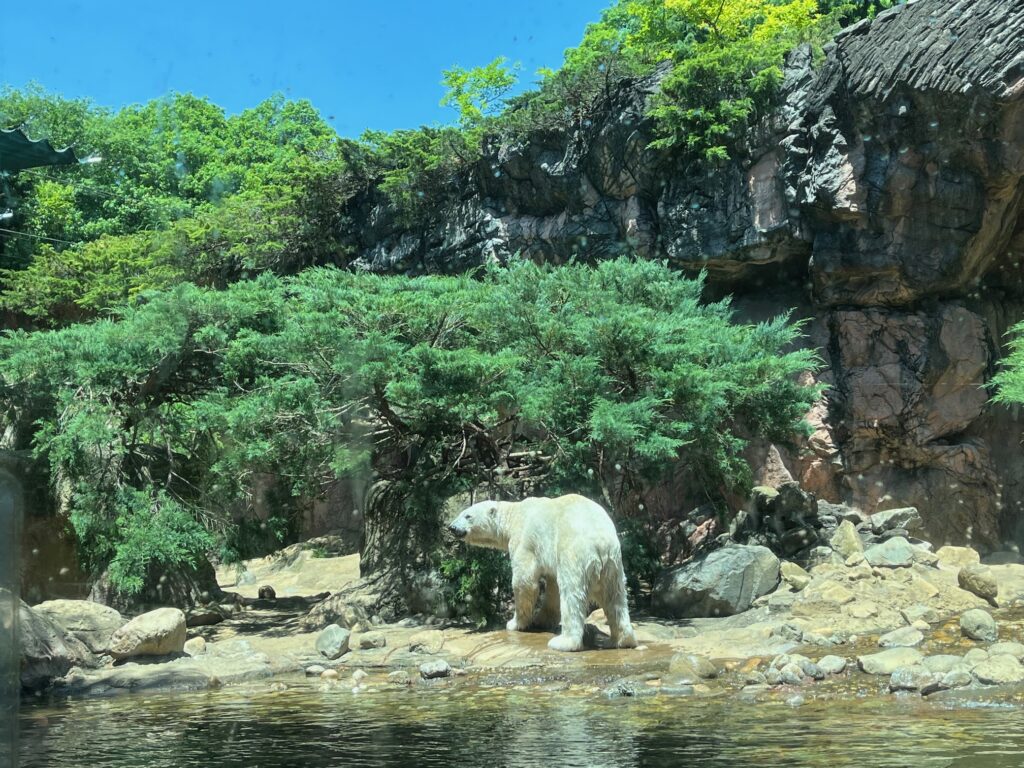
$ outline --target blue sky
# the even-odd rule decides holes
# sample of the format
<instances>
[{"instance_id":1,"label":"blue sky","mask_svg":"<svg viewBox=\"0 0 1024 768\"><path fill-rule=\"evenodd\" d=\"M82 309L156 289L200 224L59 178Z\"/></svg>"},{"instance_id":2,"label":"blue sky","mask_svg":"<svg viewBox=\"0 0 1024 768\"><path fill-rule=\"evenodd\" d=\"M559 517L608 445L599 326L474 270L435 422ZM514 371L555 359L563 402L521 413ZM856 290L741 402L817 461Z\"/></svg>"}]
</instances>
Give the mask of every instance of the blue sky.
<instances>
[{"instance_id":1,"label":"blue sky","mask_svg":"<svg viewBox=\"0 0 1024 768\"><path fill-rule=\"evenodd\" d=\"M482 0L392 0L388 2L304 0L277 2L229 0L50 1L45 3L23 0L6 4L0 14L0 84L22 86L32 80L69 97L88 96L100 104L115 107L156 98L170 91L187 91L206 96L232 113L251 107L277 90L292 98L309 98L342 136L356 136L365 128L389 130L452 120L454 113L437 105L444 92L439 83L442 70L454 64L468 67L486 63L499 54L523 64L522 80L528 85L538 67L559 65L565 48L577 44L587 23L596 20L611 0L521 0L499 3Z\"/></svg>"}]
</instances>

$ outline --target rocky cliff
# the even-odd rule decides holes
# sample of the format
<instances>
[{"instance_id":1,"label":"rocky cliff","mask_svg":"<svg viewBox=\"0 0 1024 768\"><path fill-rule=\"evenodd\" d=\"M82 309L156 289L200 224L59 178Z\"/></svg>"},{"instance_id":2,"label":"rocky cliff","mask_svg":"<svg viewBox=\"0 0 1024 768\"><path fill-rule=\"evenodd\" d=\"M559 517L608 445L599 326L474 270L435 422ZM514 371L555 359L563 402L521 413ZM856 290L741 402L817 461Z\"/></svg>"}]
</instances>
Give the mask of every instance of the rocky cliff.
<instances>
[{"instance_id":1,"label":"rocky cliff","mask_svg":"<svg viewBox=\"0 0 1024 768\"><path fill-rule=\"evenodd\" d=\"M365 225L355 234L358 265L371 270L412 274L459 271L489 261L529 258L559 263L571 258L595 260L630 251L708 273L710 292L735 294L737 307L749 318L791 309L811 320L809 339L826 359L828 394L809 416L817 431L798 451L762 451L822 498L851 502L869 511L913 504L923 509L929 538L938 543L971 541L985 549L1016 539L1024 501L1022 425L1017 413L990 405L984 385L998 363L1007 328L1024 314L1024 42L1024 3L1014 0L917 0L842 31L817 63L805 49L790 55L782 98L773 118L748 137L732 164L710 171L649 149L653 126L644 114L664 72L621 85L607 114L575 132L533 135L515 145L494 143L466 181L461 199L439 207L435 225L409 230L384 205L367 203L350 214Z\"/></svg>"}]
</instances>

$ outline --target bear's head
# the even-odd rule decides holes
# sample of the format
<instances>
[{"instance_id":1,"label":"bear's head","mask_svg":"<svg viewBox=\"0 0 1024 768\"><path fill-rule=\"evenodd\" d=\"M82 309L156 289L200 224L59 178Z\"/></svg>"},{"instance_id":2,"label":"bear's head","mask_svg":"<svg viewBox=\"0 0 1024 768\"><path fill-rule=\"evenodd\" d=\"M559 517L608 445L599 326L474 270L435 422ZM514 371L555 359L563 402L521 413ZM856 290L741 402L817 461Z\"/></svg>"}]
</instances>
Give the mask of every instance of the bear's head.
<instances>
[{"instance_id":1,"label":"bear's head","mask_svg":"<svg viewBox=\"0 0 1024 768\"><path fill-rule=\"evenodd\" d=\"M471 545L501 549L508 547L508 536L503 516L500 510L501 503L493 500L487 500L476 503L464 510L448 527L449 533Z\"/></svg>"}]
</instances>

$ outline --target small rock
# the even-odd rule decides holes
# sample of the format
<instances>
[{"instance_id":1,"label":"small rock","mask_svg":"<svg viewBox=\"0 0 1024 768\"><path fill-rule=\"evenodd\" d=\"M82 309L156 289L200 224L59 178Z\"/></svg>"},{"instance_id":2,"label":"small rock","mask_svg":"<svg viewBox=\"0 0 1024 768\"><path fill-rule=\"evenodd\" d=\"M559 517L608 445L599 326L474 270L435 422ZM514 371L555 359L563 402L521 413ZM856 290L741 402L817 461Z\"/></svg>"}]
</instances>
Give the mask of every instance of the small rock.
<instances>
[{"instance_id":1,"label":"small rock","mask_svg":"<svg viewBox=\"0 0 1024 768\"><path fill-rule=\"evenodd\" d=\"M984 684L1004 684L1024 682L1024 667L1015 657L1008 655L997 655L990 658L974 666L971 672L978 681Z\"/></svg>"},{"instance_id":2,"label":"small rock","mask_svg":"<svg viewBox=\"0 0 1024 768\"><path fill-rule=\"evenodd\" d=\"M970 666L973 666L988 659L990 654L987 650L976 647L967 651L962 658L963 662Z\"/></svg>"},{"instance_id":3,"label":"small rock","mask_svg":"<svg viewBox=\"0 0 1024 768\"><path fill-rule=\"evenodd\" d=\"M853 618L858 619L865 619L873 617L879 613L877 607L874 602L866 601L858 601L849 605L846 609L847 614Z\"/></svg>"},{"instance_id":4,"label":"small rock","mask_svg":"<svg viewBox=\"0 0 1024 768\"><path fill-rule=\"evenodd\" d=\"M826 674L822 668L817 664L809 660L805 660L802 662L798 663L798 665L805 676L817 680L821 680L825 678Z\"/></svg>"},{"instance_id":5,"label":"small rock","mask_svg":"<svg viewBox=\"0 0 1024 768\"><path fill-rule=\"evenodd\" d=\"M321 632L316 641L316 650L323 656L329 660L334 660L349 652L350 631L336 624L331 624Z\"/></svg>"},{"instance_id":6,"label":"small rock","mask_svg":"<svg viewBox=\"0 0 1024 768\"><path fill-rule=\"evenodd\" d=\"M415 633L409 640L409 651L415 653L438 654L442 649L444 645L444 634L442 630L431 629Z\"/></svg>"},{"instance_id":7,"label":"small rock","mask_svg":"<svg viewBox=\"0 0 1024 768\"><path fill-rule=\"evenodd\" d=\"M445 678L451 675L452 671L451 667L447 661L443 660L438 660L429 662L420 665L419 670L422 679L427 680Z\"/></svg>"},{"instance_id":8,"label":"small rock","mask_svg":"<svg viewBox=\"0 0 1024 768\"><path fill-rule=\"evenodd\" d=\"M757 671L747 673L744 677L744 685L767 685L767 679L765 674Z\"/></svg>"},{"instance_id":9,"label":"small rock","mask_svg":"<svg viewBox=\"0 0 1024 768\"><path fill-rule=\"evenodd\" d=\"M989 568L979 564L973 564L962 567L958 573L958 583L961 588L993 604L998 594L998 586Z\"/></svg>"},{"instance_id":10,"label":"small rock","mask_svg":"<svg viewBox=\"0 0 1024 768\"><path fill-rule=\"evenodd\" d=\"M325 680L334 680L338 679L339 675L338 671L334 669L326 669L321 673L320 677Z\"/></svg>"},{"instance_id":11,"label":"small rock","mask_svg":"<svg viewBox=\"0 0 1024 768\"><path fill-rule=\"evenodd\" d=\"M907 623L912 625L917 621L923 621L929 625L938 623L942 620L936 609L920 604L901 609L901 615Z\"/></svg>"},{"instance_id":12,"label":"small rock","mask_svg":"<svg viewBox=\"0 0 1024 768\"><path fill-rule=\"evenodd\" d=\"M935 553L939 560L939 566L950 569L961 568L965 566L980 563L980 557L977 551L969 547L951 546L947 545L940 548Z\"/></svg>"},{"instance_id":13,"label":"small rock","mask_svg":"<svg viewBox=\"0 0 1024 768\"><path fill-rule=\"evenodd\" d=\"M201 635L190 639L183 645L183 652L190 656L196 656L201 655L206 652L207 648L206 640Z\"/></svg>"},{"instance_id":14,"label":"small rock","mask_svg":"<svg viewBox=\"0 0 1024 768\"><path fill-rule=\"evenodd\" d=\"M862 554L864 550L862 542L854 524L848 520L843 520L839 525L829 542L832 549L845 560L850 558L856 554Z\"/></svg>"},{"instance_id":15,"label":"small rock","mask_svg":"<svg viewBox=\"0 0 1024 768\"><path fill-rule=\"evenodd\" d=\"M848 568L854 568L863 564L866 562L863 552L859 551L852 554L844 560L844 565Z\"/></svg>"},{"instance_id":16,"label":"small rock","mask_svg":"<svg viewBox=\"0 0 1024 768\"><path fill-rule=\"evenodd\" d=\"M889 690L893 692L904 690L911 691L918 691L934 683L937 676L921 664L908 666L900 667L891 673L889 684Z\"/></svg>"},{"instance_id":17,"label":"small rock","mask_svg":"<svg viewBox=\"0 0 1024 768\"><path fill-rule=\"evenodd\" d=\"M937 555L918 545L914 545L913 556L913 561L917 564L929 567L937 567L939 563Z\"/></svg>"},{"instance_id":18,"label":"small rock","mask_svg":"<svg viewBox=\"0 0 1024 768\"><path fill-rule=\"evenodd\" d=\"M306 676L313 677L318 677L322 675L326 668L321 665L315 664L306 667L304 671Z\"/></svg>"},{"instance_id":19,"label":"small rock","mask_svg":"<svg viewBox=\"0 0 1024 768\"><path fill-rule=\"evenodd\" d=\"M887 568L908 567L912 565L914 561L915 549L904 537L898 536L869 547L865 552L865 558L871 566L879 568Z\"/></svg>"},{"instance_id":20,"label":"small rock","mask_svg":"<svg viewBox=\"0 0 1024 768\"><path fill-rule=\"evenodd\" d=\"M387 677L388 682L397 685L409 686L412 680L408 672L404 670L399 670L389 673Z\"/></svg>"},{"instance_id":21,"label":"small rock","mask_svg":"<svg viewBox=\"0 0 1024 768\"><path fill-rule=\"evenodd\" d=\"M791 707L796 708L801 707L805 702L805 697L799 694L794 694L786 699L786 704Z\"/></svg>"},{"instance_id":22,"label":"small rock","mask_svg":"<svg viewBox=\"0 0 1024 768\"><path fill-rule=\"evenodd\" d=\"M895 647L873 654L858 656L858 664L861 670L868 674L889 676L900 667L910 667L921 663L924 658L923 654L914 648L904 647Z\"/></svg>"},{"instance_id":23,"label":"small rock","mask_svg":"<svg viewBox=\"0 0 1024 768\"><path fill-rule=\"evenodd\" d=\"M386 647L387 643L385 635L382 632L376 631L367 632L359 636L359 647L364 650L373 649L377 649Z\"/></svg>"},{"instance_id":24,"label":"small rock","mask_svg":"<svg viewBox=\"0 0 1024 768\"><path fill-rule=\"evenodd\" d=\"M773 686L777 686L782 684L782 675L778 669L771 668L764 673L765 679L767 684Z\"/></svg>"},{"instance_id":25,"label":"small rock","mask_svg":"<svg viewBox=\"0 0 1024 768\"><path fill-rule=\"evenodd\" d=\"M718 670L707 658L695 654L677 653L671 659L669 665L669 673L680 676L694 682L700 679L712 679L718 676Z\"/></svg>"},{"instance_id":26,"label":"small rock","mask_svg":"<svg viewBox=\"0 0 1024 768\"><path fill-rule=\"evenodd\" d=\"M1006 655L1011 655L1019 661L1024 661L1024 644L1017 642L1000 642L991 646L988 650L989 656Z\"/></svg>"},{"instance_id":27,"label":"small rock","mask_svg":"<svg viewBox=\"0 0 1024 768\"><path fill-rule=\"evenodd\" d=\"M981 609L970 609L960 616L960 624L962 635L974 640L990 642L996 641L998 633L997 624L990 614Z\"/></svg>"},{"instance_id":28,"label":"small rock","mask_svg":"<svg viewBox=\"0 0 1024 768\"><path fill-rule=\"evenodd\" d=\"M835 636L827 637L812 631L807 631L802 634L802 641L806 644L821 646L830 646L838 644L838 640Z\"/></svg>"},{"instance_id":29,"label":"small rock","mask_svg":"<svg viewBox=\"0 0 1024 768\"><path fill-rule=\"evenodd\" d=\"M822 583L814 588L815 596L824 601L844 605L853 601L855 597L853 593L841 584L830 580Z\"/></svg>"},{"instance_id":30,"label":"small rock","mask_svg":"<svg viewBox=\"0 0 1024 768\"><path fill-rule=\"evenodd\" d=\"M922 524L922 518L915 507L907 507L877 512L871 515L870 522L874 533L879 534L894 529L917 530Z\"/></svg>"},{"instance_id":31,"label":"small rock","mask_svg":"<svg viewBox=\"0 0 1024 768\"><path fill-rule=\"evenodd\" d=\"M947 689L954 689L969 686L973 681L973 677L970 672L964 669L953 669L942 676L942 685Z\"/></svg>"},{"instance_id":32,"label":"small rock","mask_svg":"<svg viewBox=\"0 0 1024 768\"><path fill-rule=\"evenodd\" d=\"M846 659L835 655L828 655L818 660L817 665L825 674L832 675L836 675L841 673L846 669L847 663Z\"/></svg>"},{"instance_id":33,"label":"small rock","mask_svg":"<svg viewBox=\"0 0 1024 768\"><path fill-rule=\"evenodd\" d=\"M368 675L363 669L357 669L351 673L351 678L353 683L357 685L361 683L362 681L368 677Z\"/></svg>"},{"instance_id":34,"label":"small rock","mask_svg":"<svg viewBox=\"0 0 1024 768\"><path fill-rule=\"evenodd\" d=\"M942 675L960 666L965 666L963 658L955 655L945 654L938 654L924 659L923 664L928 670L936 674Z\"/></svg>"},{"instance_id":35,"label":"small rock","mask_svg":"<svg viewBox=\"0 0 1024 768\"><path fill-rule=\"evenodd\" d=\"M789 685L799 685L803 682L804 675L800 666L795 663L789 663L779 670L782 683Z\"/></svg>"},{"instance_id":36,"label":"small rock","mask_svg":"<svg viewBox=\"0 0 1024 768\"><path fill-rule=\"evenodd\" d=\"M809 573L797 564L789 561L782 561L780 568L781 578L796 591L801 591L810 583L811 577Z\"/></svg>"},{"instance_id":37,"label":"small rock","mask_svg":"<svg viewBox=\"0 0 1024 768\"><path fill-rule=\"evenodd\" d=\"M913 647L919 645L924 639L923 634L918 630L911 627L903 627L881 635L878 642L879 646L887 648L898 647Z\"/></svg>"}]
</instances>

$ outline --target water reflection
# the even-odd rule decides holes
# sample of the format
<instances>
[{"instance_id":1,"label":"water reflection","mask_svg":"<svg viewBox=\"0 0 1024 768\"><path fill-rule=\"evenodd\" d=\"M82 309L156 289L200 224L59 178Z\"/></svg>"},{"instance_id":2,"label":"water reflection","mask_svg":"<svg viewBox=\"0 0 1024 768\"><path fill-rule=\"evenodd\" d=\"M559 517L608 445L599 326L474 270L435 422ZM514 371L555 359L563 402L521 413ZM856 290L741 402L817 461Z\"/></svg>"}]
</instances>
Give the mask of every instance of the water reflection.
<instances>
[{"instance_id":1,"label":"water reflection","mask_svg":"<svg viewBox=\"0 0 1024 768\"><path fill-rule=\"evenodd\" d=\"M1015 697L998 704L943 703L912 698L813 700L796 710L780 700L745 702L732 697L718 699L654 698L608 700L587 693L514 690L400 690L355 694L343 685L324 692L316 685L300 682L289 690L274 693L268 684L248 692L234 689L201 694L138 695L31 706L22 714L22 752L24 767L63 766L190 768L197 766L326 768L330 766L466 766L522 768L551 764L582 766L685 766L699 768L736 768L740 766L848 766L970 768L1018 768L1024 745L1024 711Z\"/></svg>"}]
</instances>

